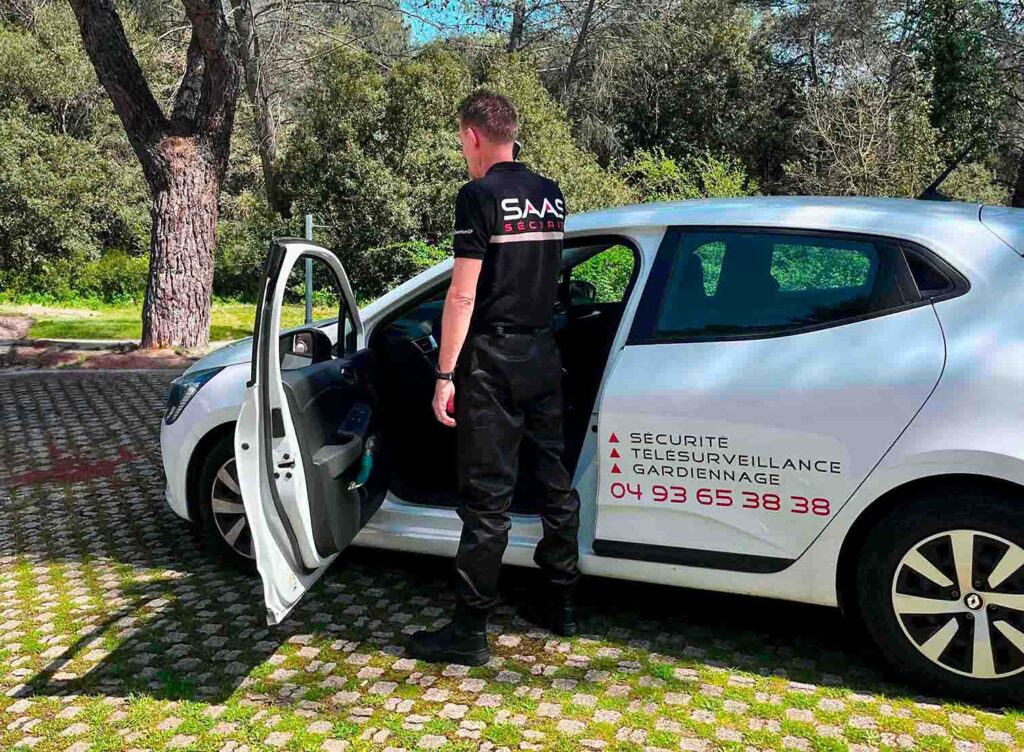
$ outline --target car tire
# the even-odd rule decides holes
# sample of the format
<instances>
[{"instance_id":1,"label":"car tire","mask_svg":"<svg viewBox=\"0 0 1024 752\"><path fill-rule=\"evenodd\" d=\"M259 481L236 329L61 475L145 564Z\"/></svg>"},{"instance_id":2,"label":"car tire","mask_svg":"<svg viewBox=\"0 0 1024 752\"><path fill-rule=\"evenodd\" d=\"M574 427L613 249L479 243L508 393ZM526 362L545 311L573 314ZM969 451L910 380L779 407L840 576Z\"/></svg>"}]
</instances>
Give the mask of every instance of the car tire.
<instances>
[{"instance_id":1,"label":"car tire","mask_svg":"<svg viewBox=\"0 0 1024 752\"><path fill-rule=\"evenodd\" d=\"M907 496L870 531L860 552L856 577L856 595L862 621L869 634L891 665L911 682L932 691L999 705L1024 696L1024 499L1006 492L966 488L932 488Z\"/></svg>"},{"instance_id":2,"label":"car tire","mask_svg":"<svg viewBox=\"0 0 1024 752\"><path fill-rule=\"evenodd\" d=\"M256 572L251 533L238 487L234 451L234 431L226 434L213 445L204 460L198 480L198 503L200 530L206 548L213 551L228 563L244 572Z\"/></svg>"}]
</instances>

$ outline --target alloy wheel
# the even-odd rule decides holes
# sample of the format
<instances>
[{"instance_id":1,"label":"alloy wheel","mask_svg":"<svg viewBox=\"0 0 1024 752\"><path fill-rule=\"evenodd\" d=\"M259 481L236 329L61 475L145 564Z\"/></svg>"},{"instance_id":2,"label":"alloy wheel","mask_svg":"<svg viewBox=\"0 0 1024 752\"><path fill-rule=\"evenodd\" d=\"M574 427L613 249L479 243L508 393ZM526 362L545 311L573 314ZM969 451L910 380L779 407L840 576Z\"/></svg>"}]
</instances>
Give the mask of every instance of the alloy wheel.
<instances>
[{"instance_id":1,"label":"alloy wheel","mask_svg":"<svg viewBox=\"0 0 1024 752\"><path fill-rule=\"evenodd\" d=\"M974 530L959 529L930 536L911 547L896 567L891 590L892 608L906 636L921 654L944 669L971 678L985 680L1001 679L1024 671L1024 548L999 536Z\"/></svg>"},{"instance_id":2,"label":"alloy wheel","mask_svg":"<svg viewBox=\"0 0 1024 752\"><path fill-rule=\"evenodd\" d=\"M238 483L236 460L232 457L221 466L214 478L211 491L211 508L218 533L232 550L246 559L253 559L252 538Z\"/></svg>"}]
</instances>

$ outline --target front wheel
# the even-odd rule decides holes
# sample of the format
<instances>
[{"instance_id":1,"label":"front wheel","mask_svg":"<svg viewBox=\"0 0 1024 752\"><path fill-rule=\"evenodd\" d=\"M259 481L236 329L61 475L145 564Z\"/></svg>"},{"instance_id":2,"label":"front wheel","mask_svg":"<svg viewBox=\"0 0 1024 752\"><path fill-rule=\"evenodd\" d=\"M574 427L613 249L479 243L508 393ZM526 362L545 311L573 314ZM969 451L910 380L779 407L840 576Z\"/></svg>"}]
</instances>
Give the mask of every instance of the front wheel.
<instances>
[{"instance_id":1,"label":"front wheel","mask_svg":"<svg viewBox=\"0 0 1024 752\"><path fill-rule=\"evenodd\" d=\"M974 700L1000 704L1024 694L1024 496L953 489L918 492L901 503L869 533L860 555L856 583L857 600L867 630L889 662L914 683Z\"/></svg>"},{"instance_id":2,"label":"front wheel","mask_svg":"<svg viewBox=\"0 0 1024 752\"><path fill-rule=\"evenodd\" d=\"M234 453L234 437L231 431L214 444L204 461L199 480L199 513L202 530L205 540L232 564L246 571L254 571L255 563L251 531L241 496Z\"/></svg>"}]
</instances>

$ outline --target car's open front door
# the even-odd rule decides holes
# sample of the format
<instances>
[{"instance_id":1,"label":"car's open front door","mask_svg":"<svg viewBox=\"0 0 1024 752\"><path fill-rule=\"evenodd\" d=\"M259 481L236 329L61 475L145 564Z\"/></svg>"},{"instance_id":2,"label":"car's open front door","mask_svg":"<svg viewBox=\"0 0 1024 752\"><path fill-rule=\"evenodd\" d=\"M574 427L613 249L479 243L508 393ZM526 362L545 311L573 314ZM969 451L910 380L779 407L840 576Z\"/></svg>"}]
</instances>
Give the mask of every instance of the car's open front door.
<instances>
[{"instance_id":1,"label":"car's open front door","mask_svg":"<svg viewBox=\"0 0 1024 752\"><path fill-rule=\"evenodd\" d=\"M252 533L256 563L263 581L268 623L279 624L380 505L386 490L385 470L380 460L380 439L376 431L372 354L364 348L364 337L356 303L343 268L334 253L300 240L277 240L272 243L258 303L253 342L252 370L236 429L235 446L241 491ZM326 332L313 326L281 335L281 322L286 296L296 287L289 284L289 274L303 258L312 258L318 267L315 278L318 298L338 302L337 342L332 345Z\"/></svg>"}]
</instances>

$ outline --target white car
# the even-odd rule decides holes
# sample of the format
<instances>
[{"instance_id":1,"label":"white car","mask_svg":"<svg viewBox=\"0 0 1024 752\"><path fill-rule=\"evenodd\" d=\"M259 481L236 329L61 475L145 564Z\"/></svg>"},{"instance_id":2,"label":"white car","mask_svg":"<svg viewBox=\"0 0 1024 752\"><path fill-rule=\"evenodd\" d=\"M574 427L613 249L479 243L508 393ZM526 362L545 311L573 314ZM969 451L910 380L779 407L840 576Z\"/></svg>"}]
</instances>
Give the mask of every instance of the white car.
<instances>
[{"instance_id":1,"label":"white car","mask_svg":"<svg viewBox=\"0 0 1024 752\"><path fill-rule=\"evenodd\" d=\"M959 203L847 198L748 198L642 205L574 215L567 221L563 279L556 326L565 366L567 462L582 500L581 567L584 573L837 606L859 619L889 662L923 686L977 699L1018 699L1024 690L1024 263L1024 211ZM436 423L430 411L441 311L452 262L425 271L359 311L337 256L303 240L273 242L252 339L231 345L197 362L173 387L161 432L168 502L177 515L200 523L240 558L253 557L263 580L268 622L280 622L347 544L454 556L462 525L456 514L454 433ZM340 290L344 337L337 337L337 319L282 333L280 318L289 272L302 256L313 257ZM526 487L516 497L506 563L527 566L542 530Z\"/></svg>"}]
</instances>

